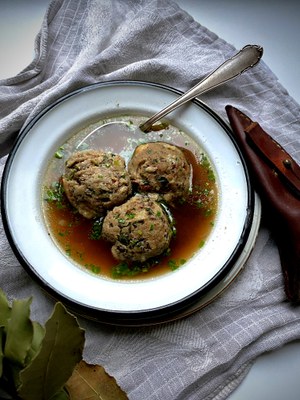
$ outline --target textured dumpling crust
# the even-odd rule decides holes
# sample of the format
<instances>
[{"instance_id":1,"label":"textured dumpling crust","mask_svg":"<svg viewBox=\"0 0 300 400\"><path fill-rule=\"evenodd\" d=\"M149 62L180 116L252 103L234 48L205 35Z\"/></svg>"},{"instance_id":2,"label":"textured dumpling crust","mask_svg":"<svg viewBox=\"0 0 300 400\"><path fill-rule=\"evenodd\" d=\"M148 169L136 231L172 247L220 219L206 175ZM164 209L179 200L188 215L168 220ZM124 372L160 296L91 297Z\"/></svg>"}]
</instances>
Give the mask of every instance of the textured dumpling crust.
<instances>
[{"instance_id":1,"label":"textured dumpling crust","mask_svg":"<svg viewBox=\"0 0 300 400\"><path fill-rule=\"evenodd\" d=\"M129 175L126 169L125 161L120 155L109 152L90 150L76 152L66 161L65 172L62 178L63 186L67 197L70 202L78 211L82 215L87 218L94 218L104 215L106 211L124 202L131 193L131 183Z\"/></svg>"},{"instance_id":2,"label":"textured dumpling crust","mask_svg":"<svg viewBox=\"0 0 300 400\"><path fill-rule=\"evenodd\" d=\"M160 203L156 201L157 197L137 194L124 203L108 212L103 222L102 231L102 237L112 243L112 254L117 260L126 261L134 261L143 262L148 259L162 254L169 246L173 233L170 221L166 213Z\"/></svg>"},{"instance_id":3,"label":"textured dumpling crust","mask_svg":"<svg viewBox=\"0 0 300 400\"><path fill-rule=\"evenodd\" d=\"M191 171L191 167L182 150L177 146L164 142L149 142L138 146L135 150L133 155L128 165L128 169L133 185L137 186L138 190L144 192L153 192L161 194L166 202L171 203L178 199L186 197L190 189Z\"/></svg>"}]
</instances>

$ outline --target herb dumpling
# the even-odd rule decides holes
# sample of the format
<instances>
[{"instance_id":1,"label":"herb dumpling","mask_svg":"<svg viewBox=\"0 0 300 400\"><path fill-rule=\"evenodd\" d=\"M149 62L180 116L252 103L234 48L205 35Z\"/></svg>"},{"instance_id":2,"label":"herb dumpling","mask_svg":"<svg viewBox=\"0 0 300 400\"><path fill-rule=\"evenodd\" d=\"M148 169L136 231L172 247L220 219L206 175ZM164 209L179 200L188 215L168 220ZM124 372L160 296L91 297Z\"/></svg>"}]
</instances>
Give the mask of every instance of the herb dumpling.
<instances>
[{"instance_id":1,"label":"herb dumpling","mask_svg":"<svg viewBox=\"0 0 300 400\"><path fill-rule=\"evenodd\" d=\"M62 182L67 198L80 214L89 219L105 215L106 211L126 201L132 190L130 178L126 168L125 160L120 155L109 152L89 150L74 152L66 162L65 171L62 178Z\"/></svg>"},{"instance_id":2,"label":"herb dumpling","mask_svg":"<svg viewBox=\"0 0 300 400\"><path fill-rule=\"evenodd\" d=\"M109 211L104 219L102 229L102 237L108 241L113 243L111 250L114 258L121 261L138 262L144 262L150 258L158 256L168 249L173 233L172 223L170 219L162 206L157 200L158 196L154 195L148 195L136 194L123 204L114 208L113 210Z\"/></svg>"},{"instance_id":3,"label":"herb dumpling","mask_svg":"<svg viewBox=\"0 0 300 400\"><path fill-rule=\"evenodd\" d=\"M182 150L177 146L164 142L150 142L137 146L131 159L128 165L128 169L133 186L137 187L138 191L147 192L152 192L161 194L165 201L172 204L176 200L184 198L188 195L191 183L191 166L187 160Z\"/></svg>"}]
</instances>

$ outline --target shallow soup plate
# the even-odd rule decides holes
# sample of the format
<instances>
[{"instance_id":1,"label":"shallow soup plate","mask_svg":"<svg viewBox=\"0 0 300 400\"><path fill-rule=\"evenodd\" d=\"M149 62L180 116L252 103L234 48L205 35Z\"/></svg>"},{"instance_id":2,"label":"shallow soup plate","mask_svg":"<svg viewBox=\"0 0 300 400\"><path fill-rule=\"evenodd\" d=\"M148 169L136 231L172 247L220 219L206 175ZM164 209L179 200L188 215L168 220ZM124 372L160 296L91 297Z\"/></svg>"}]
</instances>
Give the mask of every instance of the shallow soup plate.
<instances>
[{"instance_id":1,"label":"shallow soup plate","mask_svg":"<svg viewBox=\"0 0 300 400\"><path fill-rule=\"evenodd\" d=\"M46 172L49 165L66 143L77 143L73 146L90 145L89 140L95 140L90 134L99 123L130 116L145 119L177 98L182 93L167 86L137 81L116 81L90 85L64 96L42 112L23 129L6 163L2 183L2 213L5 230L14 252L25 269L50 295L66 304L70 309L79 314L102 322L123 325L140 325L164 322L183 316L200 309L213 300L225 289L230 290L229 285L243 267L254 244L260 219L260 204L251 186L245 163L226 123L210 108L198 100L192 101L168 115L163 122L175 128L147 133L140 132L132 122L125 134L118 132L114 134L102 133L96 140L99 147L122 154L127 161L139 143L161 140L179 145L193 151L196 157L204 153L210 161L214 174L218 191L218 204L213 225L204 245L192 254L179 268L150 278L116 279L91 273L78 265L70 256L62 251L53 238L45 220L42 191Z\"/></svg>"}]
</instances>

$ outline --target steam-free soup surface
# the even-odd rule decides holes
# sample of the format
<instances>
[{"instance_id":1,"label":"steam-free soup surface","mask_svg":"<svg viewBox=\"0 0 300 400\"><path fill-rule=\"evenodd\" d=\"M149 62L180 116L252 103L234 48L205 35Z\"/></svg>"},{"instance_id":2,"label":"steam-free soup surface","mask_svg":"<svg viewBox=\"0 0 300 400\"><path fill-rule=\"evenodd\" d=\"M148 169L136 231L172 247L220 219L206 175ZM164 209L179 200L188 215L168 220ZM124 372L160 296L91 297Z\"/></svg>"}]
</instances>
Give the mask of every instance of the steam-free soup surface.
<instances>
[{"instance_id":1,"label":"steam-free soup surface","mask_svg":"<svg viewBox=\"0 0 300 400\"><path fill-rule=\"evenodd\" d=\"M120 117L95 122L75 133L72 138L58 148L49 164L44 179L42 204L46 223L50 235L64 255L69 258L79 267L105 278L140 279L152 278L165 273L169 273L178 268L184 268L185 262L204 246L213 227L217 212L218 198L217 184L212 164L201 148L185 133L170 124L164 129L145 134L137 128L145 118L137 116L124 116L121 120L125 123L121 125L110 124L116 119L119 121ZM66 161L74 152L84 149L99 149L116 153L122 155L128 163L135 149L139 144L154 141L162 141L175 144L181 148L192 167L192 180L191 191L186 199L170 209L175 223L176 235L172 238L169 249L161 256L142 264L119 262L112 257L111 250L111 244L101 238L101 221L97 219L86 219L74 210L67 200L61 184L61 176L63 175ZM102 124L107 124L107 129L97 130ZM206 267L199 264L199 269Z\"/></svg>"}]
</instances>

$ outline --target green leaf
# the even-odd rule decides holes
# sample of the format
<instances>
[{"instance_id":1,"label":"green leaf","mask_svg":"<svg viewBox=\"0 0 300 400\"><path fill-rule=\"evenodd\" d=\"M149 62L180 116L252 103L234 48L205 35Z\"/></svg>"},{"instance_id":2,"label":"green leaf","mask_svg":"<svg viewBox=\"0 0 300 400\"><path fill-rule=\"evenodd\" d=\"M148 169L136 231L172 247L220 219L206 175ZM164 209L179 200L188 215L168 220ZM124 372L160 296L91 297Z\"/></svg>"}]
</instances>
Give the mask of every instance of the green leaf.
<instances>
[{"instance_id":1,"label":"green leaf","mask_svg":"<svg viewBox=\"0 0 300 400\"><path fill-rule=\"evenodd\" d=\"M11 313L11 309L7 299L4 292L0 289L0 378L2 377L3 371L3 366L4 352L3 352L6 334L6 329L8 321L9 318Z\"/></svg>"},{"instance_id":2,"label":"green leaf","mask_svg":"<svg viewBox=\"0 0 300 400\"><path fill-rule=\"evenodd\" d=\"M52 314L45 325L45 335L42 342L40 350L30 364L24 369L20 373L21 384L18 390L19 396L24 400L40 400L55 399L62 389L64 385L71 375L77 363L82 359L82 355L84 343L84 330L79 327L77 320L71 313L69 313L61 303L57 303Z\"/></svg>"},{"instance_id":3,"label":"green leaf","mask_svg":"<svg viewBox=\"0 0 300 400\"><path fill-rule=\"evenodd\" d=\"M3 360L4 356L3 349L3 345L5 336L4 327L2 326L0 326L0 378L2 377L3 371Z\"/></svg>"},{"instance_id":4,"label":"green leaf","mask_svg":"<svg viewBox=\"0 0 300 400\"><path fill-rule=\"evenodd\" d=\"M63 388L62 390L61 390L52 397L51 400L68 400L70 399L68 394L67 393Z\"/></svg>"},{"instance_id":5,"label":"green leaf","mask_svg":"<svg viewBox=\"0 0 300 400\"><path fill-rule=\"evenodd\" d=\"M0 326L7 326L7 321L10 316L11 312L11 308L6 297L4 292L0 289Z\"/></svg>"},{"instance_id":6,"label":"green leaf","mask_svg":"<svg viewBox=\"0 0 300 400\"><path fill-rule=\"evenodd\" d=\"M32 322L29 317L30 315L30 306L32 299L30 298L26 300L14 300L12 304L11 313L10 317L7 322L6 339L4 350L4 356L8 359L16 363L21 366L25 366L25 361L32 342L33 336L33 326Z\"/></svg>"},{"instance_id":7,"label":"green leaf","mask_svg":"<svg viewBox=\"0 0 300 400\"><path fill-rule=\"evenodd\" d=\"M31 347L28 352L27 357L26 364L28 364L33 358L39 350L41 346L41 344L45 334L45 329L42 325L37 322L33 321L33 337L31 345Z\"/></svg>"}]
</instances>

